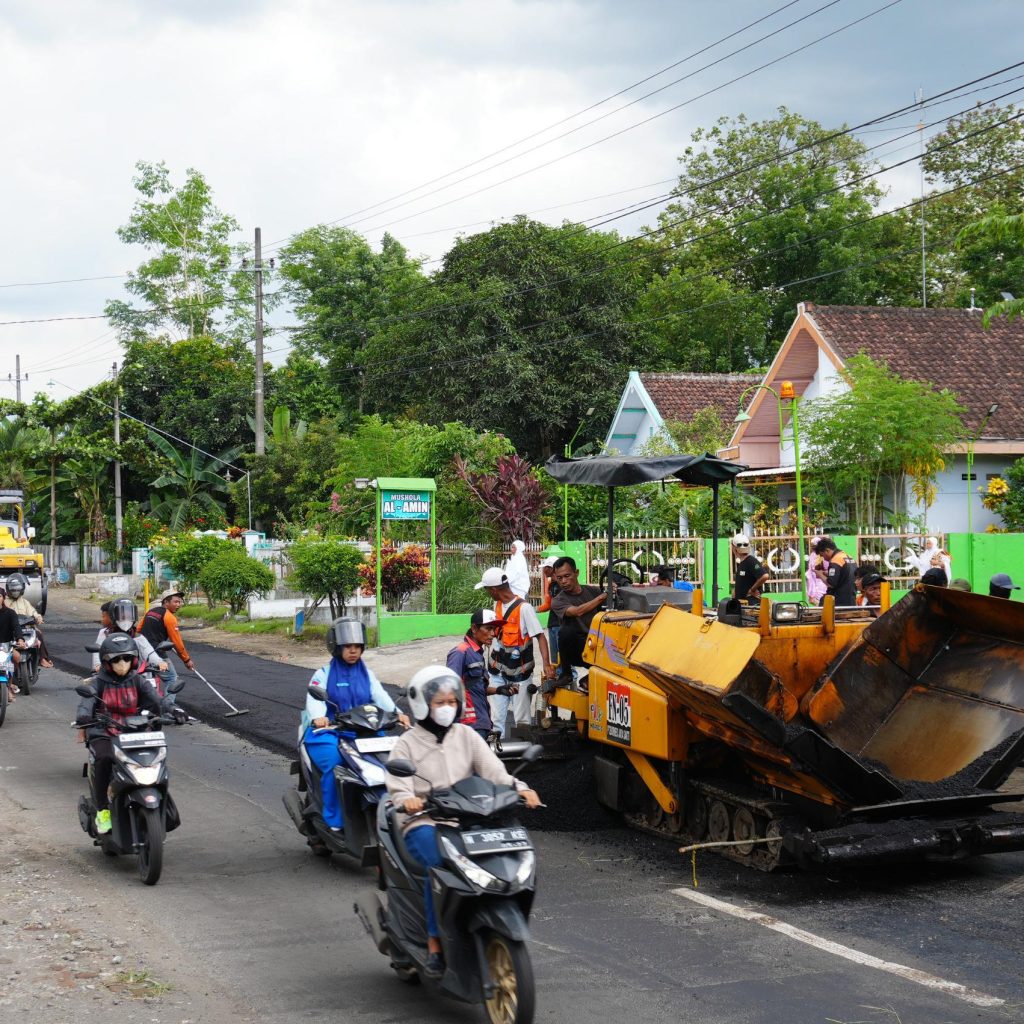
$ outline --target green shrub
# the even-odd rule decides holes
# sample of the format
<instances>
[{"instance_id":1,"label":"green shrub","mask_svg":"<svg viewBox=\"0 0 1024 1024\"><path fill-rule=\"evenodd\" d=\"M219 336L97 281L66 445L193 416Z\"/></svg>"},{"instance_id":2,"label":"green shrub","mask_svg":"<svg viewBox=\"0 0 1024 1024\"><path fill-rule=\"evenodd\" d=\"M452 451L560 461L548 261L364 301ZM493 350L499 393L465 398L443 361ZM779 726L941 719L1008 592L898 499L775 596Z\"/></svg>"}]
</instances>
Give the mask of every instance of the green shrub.
<instances>
[{"instance_id":1,"label":"green shrub","mask_svg":"<svg viewBox=\"0 0 1024 1024\"><path fill-rule=\"evenodd\" d=\"M321 540L299 540L288 548L288 559L293 569L289 584L314 599L314 607L327 598L329 602L332 618L344 612L347 599L360 585L360 568L364 563L363 555L355 545L331 539Z\"/></svg>"},{"instance_id":2,"label":"green shrub","mask_svg":"<svg viewBox=\"0 0 1024 1024\"><path fill-rule=\"evenodd\" d=\"M167 543L154 549L155 557L168 565L175 579L186 592L194 592L199 584L204 568L216 557L224 552L233 551L244 553L244 549L239 543L212 535L196 536L190 533L182 533L171 536Z\"/></svg>"},{"instance_id":3,"label":"green shrub","mask_svg":"<svg viewBox=\"0 0 1024 1024\"><path fill-rule=\"evenodd\" d=\"M275 586L275 577L273 571L263 563L247 556L241 546L232 544L229 549L223 551L208 562L202 570L199 581L210 600L228 602L232 614L240 613L250 597L263 595Z\"/></svg>"},{"instance_id":4,"label":"green shrub","mask_svg":"<svg viewBox=\"0 0 1024 1024\"><path fill-rule=\"evenodd\" d=\"M470 559L454 558L447 558L440 562L437 577L437 610L439 614L469 614L478 609L492 606L492 602L486 590L473 588L480 581L481 572Z\"/></svg>"}]
</instances>

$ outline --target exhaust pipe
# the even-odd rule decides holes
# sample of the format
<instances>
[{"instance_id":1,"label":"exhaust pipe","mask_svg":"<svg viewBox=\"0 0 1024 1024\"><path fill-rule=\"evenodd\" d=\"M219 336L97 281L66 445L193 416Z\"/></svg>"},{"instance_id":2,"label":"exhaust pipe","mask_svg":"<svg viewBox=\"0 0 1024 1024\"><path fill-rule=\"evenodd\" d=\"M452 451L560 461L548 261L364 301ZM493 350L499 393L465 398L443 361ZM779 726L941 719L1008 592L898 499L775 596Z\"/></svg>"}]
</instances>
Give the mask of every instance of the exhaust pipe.
<instances>
[{"instance_id":1,"label":"exhaust pipe","mask_svg":"<svg viewBox=\"0 0 1024 1024\"><path fill-rule=\"evenodd\" d=\"M380 953L385 954L389 953L389 941L381 920L381 906L375 892L361 897L353 904L353 908L367 932L371 937Z\"/></svg>"},{"instance_id":2,"label":"exhaust pipe","mask_svg":"<svg viewBox=\"0 0 1024 1024\"><path fill-rule=\"evenodd\" d=\"M298 791L294 789L289 789L283 795L282 799L287 812L301 835L309 835L309 827L303 814L301 800Z\"/></svg>"}]
</instances>

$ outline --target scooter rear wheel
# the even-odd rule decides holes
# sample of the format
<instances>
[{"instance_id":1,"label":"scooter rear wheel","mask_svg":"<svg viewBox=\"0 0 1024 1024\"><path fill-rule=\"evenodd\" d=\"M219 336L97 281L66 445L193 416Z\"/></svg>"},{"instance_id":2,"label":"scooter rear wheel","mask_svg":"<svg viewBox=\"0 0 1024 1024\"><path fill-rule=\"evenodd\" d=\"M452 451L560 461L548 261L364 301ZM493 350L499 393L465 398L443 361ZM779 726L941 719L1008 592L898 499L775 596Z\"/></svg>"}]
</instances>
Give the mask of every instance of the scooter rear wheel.
<instances>
[{"instance_id":1,"label":"scooter rear wheel","mask_svg":"<svg viewBox=\"0 0 1024 1024\"><path fill-rule=\"evenodd\" d=\"M6 681L0 680L0 726L2 726L5 719L9 700L8 686Z\"/></svg>"},{"instance_id":2,"label":"scooter rear wheel","mask_svg":"<svg viewBox=\"0 0 1024 1024\"><path fill-rule=\"evenodd\" d=\"M30 695L33 680L30 664L30 659L27 655L18 663L18 685L24 695Z\"/></svg>"},{"instance_id":3,"label":"scooter rear wheel","mask_svg":"<svg viewBox=\"0 0 1024 1024\"><path fill-rule=\"evenodd\" d=\"M484 936L484 945L488 967L494 987L493 996L483 999L490 1024L533 1024L535 1008L535 988L532 964L524 942L511 940L493 931Z\"/></svg>"},{"instance_id":4,"label":"scooter rear wheel","mask_svg":"<svg viewBox=\"0 0 1024 1024\"><path fill-rule=\"evenodd\" d=\"M138 853L138 868L140 879L147 885L157 884L162 871L163 851L165 832L160 810L156 808L143 808L138 817L138 826L140 845Z\"/></svg>"}]
</instances>

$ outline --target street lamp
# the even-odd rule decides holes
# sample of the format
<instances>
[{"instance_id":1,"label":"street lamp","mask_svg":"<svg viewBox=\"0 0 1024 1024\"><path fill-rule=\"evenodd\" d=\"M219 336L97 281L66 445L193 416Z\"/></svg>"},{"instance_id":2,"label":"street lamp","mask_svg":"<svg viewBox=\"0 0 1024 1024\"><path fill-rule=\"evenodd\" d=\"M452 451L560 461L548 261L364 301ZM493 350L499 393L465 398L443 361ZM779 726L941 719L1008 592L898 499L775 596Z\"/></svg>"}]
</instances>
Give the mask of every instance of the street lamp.
<instances>
[{"instance_id":1,"label":"street lamp","mask_svg":"<svg viewBox=\"0 0 1024 1024\"><path fill-rule=\"evenodd\" d=\"M572 458L572 446L589 417L595 412L595 407L588 407L575 432L565 446L564 451L566 458ZM563 538L564 542L568 542L568 485L564 483L563 488L564 534Z\"/></svg>"},{"instance_id":2,"label":"street lamp","mask_svg":"<svg viewBox=\"0 0 1024 1024\"><path fill-rule=\"evenodd\" d=\"M798 571L800 579L800 587L803 603L807 603L804 549L804 530L802 496L802 480L799 441L798 400L793 383L789 381L783 381L779 392L767 385L758 384L744 390L739 399L739 411L733 422L738 424L749 421L751 417L743 408L744 400L749 393L759 390L766 390L772 393L777 402L779 422L779 440L781 446L782 438L783 412L788 411L791 417L795 467L795 480L796 486ZM789 401L784 411L783 401Z\"/></svg>"},{"instance_id":3,"label":"street lamp","mask_svg":"<svg viewBox=\"0 0 1024 1024\"><path fill-rule=\"evenodd\" d=\"M998 404L993 403L982 420L974 436L967 439L967 528L969 548L968 555L969 576L973 588L974 556L973 529L973 496L972 492L973 476L974 446L980 438L983 431L989 421L998 411Z\"/></svg>"}]
</instances>

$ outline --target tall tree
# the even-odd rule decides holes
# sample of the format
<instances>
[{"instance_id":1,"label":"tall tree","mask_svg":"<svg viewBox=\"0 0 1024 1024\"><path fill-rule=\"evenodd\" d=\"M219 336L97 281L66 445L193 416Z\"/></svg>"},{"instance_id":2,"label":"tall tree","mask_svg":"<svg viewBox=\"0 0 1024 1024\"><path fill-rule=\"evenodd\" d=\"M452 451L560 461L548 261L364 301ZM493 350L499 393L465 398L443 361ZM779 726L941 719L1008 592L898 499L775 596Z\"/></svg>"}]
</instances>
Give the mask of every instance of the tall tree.
<instances>
[{"instance_id":1,"label":"tall tree","mask_svg":"<svg viewBox=\"0 0 1024 1024\"><path fill-rule=\"evenodd\" d=\"M608 422L623 380L641 354L637 331L627 322L643 283L644 266L616 234L589 230L567 222L556 228L520 216L513 222L455 241L417 313L377 329L366 348L365 385L368 407L383 413L407 413L437 425L456 417L476 430L501 430L521 453L537 460L562 447L592 405L596 411L590 422Z\"/></svg>"},{"instance_id":2,"label":"tall tree","mask_svg":"<svg viewBox=\"0 0 1024 1024\"><path fill-rule=\"evenodd\" d=\"M167 164L139 161L133 183L138 195L127 223L117 230L118 237L127 244L140 246L150 254L128 277L124 288L139 304L118 300L108 301L105 312L124 340L141 339L156 335L172 339L205 335L223 338L249 338L253 332L252 276L237 265L247 248L231 242L231 235L240 229L236 219L216 208L211 188L201 173L189 167L183 185L174 187Z\"/></svg>"},{"instance_id":3,"label":"tall tree","mask_svg":"<svg viewBox=\"0 0 1024 1024\"><path fill-rule=\"evenodd\" d=\"M871 220L885 193L873 179L861 180L874 166L861 142L781 107L776 117L762 121L723 117L710 129L697 129L679 162L682 166L675 198L659 218L663 270L648 301L656 306L674 291L688 305L687 316L694 317L694 299L706 296L707 318L727 317L732 304L754 318L731 348L718 340L700 368L737 370L767 363L792 320L798 300L826 303L873 304L886 298L885 276L863 263L900 244L902 226L885 218ZM675 364L685 363L692 339L685 331L677 343L670 318L667 330L653 329ZM766 327L759 338L754 327L766 316ZM797 291L787 284L802 281Z\"/></svg>"}]
</instances>

